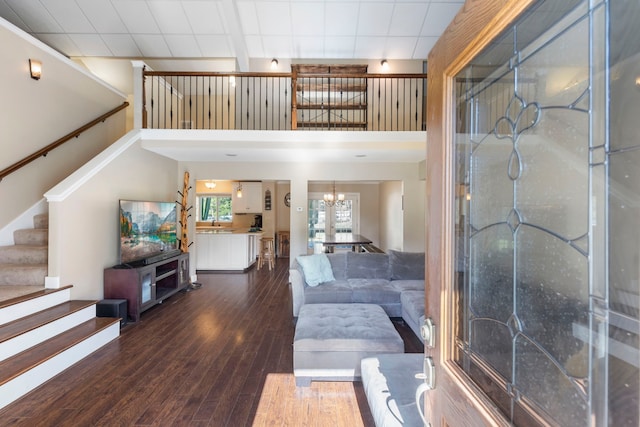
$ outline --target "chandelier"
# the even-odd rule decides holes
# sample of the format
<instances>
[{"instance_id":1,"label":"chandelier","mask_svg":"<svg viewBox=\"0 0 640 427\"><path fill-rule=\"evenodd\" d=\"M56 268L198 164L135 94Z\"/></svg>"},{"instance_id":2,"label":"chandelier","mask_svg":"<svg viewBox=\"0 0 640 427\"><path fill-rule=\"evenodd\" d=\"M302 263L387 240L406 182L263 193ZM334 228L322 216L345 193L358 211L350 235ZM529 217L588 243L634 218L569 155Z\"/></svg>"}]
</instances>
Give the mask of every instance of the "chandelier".
<instances>
[{"instance_id":1,"label":"chandelier","mask_svg":"<svg viewBox=\"0 0 640 427\"><path fill-rule=\"evenodd\" d=\"M345 200L345 195L340 193L341 194L336 194L335 184L335 180L333 183L333 192L331 193L325 193L323 198L326 205L330 207L335 206L333 205L341 206L344 204Z\"/></svg>"}]
</instances>

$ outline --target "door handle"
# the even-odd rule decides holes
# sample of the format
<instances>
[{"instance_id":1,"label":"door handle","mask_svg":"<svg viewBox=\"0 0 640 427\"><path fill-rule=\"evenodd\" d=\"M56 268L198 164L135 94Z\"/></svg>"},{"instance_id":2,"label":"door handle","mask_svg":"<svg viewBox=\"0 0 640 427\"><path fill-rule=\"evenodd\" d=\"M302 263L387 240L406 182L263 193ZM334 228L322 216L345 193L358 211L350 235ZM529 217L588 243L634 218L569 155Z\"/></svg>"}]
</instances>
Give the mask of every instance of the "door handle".
<instances>
[{"instance_id":1,"label":"door handle","mask_svg":"<svg viewBox=\"0 0 640 427\"><path fill-rule=\"evenodd\" d=\"M416 378L425 380L416 389L415 397L416 405L424 425L428 427L432 425L426 420L425 413L422 407L423 400L422 395L427 391L435 388L435 378L436 372L434 363L432 357L425 357L423 364L423 372L415 375Z\"/></svg>"}]
</instances>

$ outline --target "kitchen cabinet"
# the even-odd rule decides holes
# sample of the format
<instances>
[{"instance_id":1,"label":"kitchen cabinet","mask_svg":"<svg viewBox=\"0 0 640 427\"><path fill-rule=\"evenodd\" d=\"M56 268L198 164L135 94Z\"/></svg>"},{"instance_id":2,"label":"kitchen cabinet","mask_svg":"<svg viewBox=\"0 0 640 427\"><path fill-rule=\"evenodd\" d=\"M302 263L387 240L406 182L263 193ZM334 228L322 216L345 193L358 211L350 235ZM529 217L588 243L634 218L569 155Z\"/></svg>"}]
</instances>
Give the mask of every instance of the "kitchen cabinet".
<instances>
[{"instance_id":1,"label":"kitchen cabinet","mask_svg":"<svg viewBox=\"0 0 640 427\"><path fill-rule=\"evenodd\" d=\"M261 233L214 232L200 232L196 234L196 270L216 270L245 271L249 269L256 261L259 240Z\"/></svg>"},{"instance_id":2,"label":"kitchen cabinet","mask_svg":"<svg viewBox=\"0 0 640 427\"><path fill-rule=\"evenodd\" d=\"M242 197L238 197L236 190L232 191L232 209L234 213L262 213L263 207L262 182L241 182L242 188Z\"/></svg>"}]
</instances>

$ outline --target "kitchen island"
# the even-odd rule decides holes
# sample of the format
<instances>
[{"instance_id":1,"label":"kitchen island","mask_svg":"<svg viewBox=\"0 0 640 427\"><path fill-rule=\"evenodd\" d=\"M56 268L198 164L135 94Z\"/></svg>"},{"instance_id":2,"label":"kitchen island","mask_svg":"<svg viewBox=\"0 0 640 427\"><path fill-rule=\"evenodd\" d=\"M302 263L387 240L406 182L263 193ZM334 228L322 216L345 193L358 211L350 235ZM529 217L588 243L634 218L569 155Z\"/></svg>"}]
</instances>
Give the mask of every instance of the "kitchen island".
<instances>
[{"instance_id":1,"label":"kitchen island","mask_svg":"<svg viewBox=\"0 0 640 427\"><path fill-rule=\"evenodd\" d=\"M256 263L260 240L263 232L255 232L248 229L235 229L216 227L198 227L196 231L196 254L195 258L196 264L196 270L203 271L246 271Z\"/></svg>"}]
</instances>

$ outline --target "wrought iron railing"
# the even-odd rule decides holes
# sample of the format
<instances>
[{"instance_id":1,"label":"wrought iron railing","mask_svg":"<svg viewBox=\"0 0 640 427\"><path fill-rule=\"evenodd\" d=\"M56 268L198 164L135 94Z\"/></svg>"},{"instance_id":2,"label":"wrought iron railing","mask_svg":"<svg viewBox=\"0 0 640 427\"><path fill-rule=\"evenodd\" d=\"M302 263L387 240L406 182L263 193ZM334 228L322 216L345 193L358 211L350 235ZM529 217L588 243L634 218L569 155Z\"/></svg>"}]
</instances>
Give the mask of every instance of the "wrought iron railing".
<instances>
[{"instance_id":1,"label":"wrought iron railing","mask_svg":"<svg viewBox=\"0 0 640 427\"><path fill-rule=\"evenodd\" d=\"M144 70L144 84L143 127L157 129L223 129L246 130L348 130L371 131L416 131L425 130L426 74L349 74L339 75L319 74L299 76L291 73L219 73L197 72L161 72Z\"/></svg>"}]
</instances>

